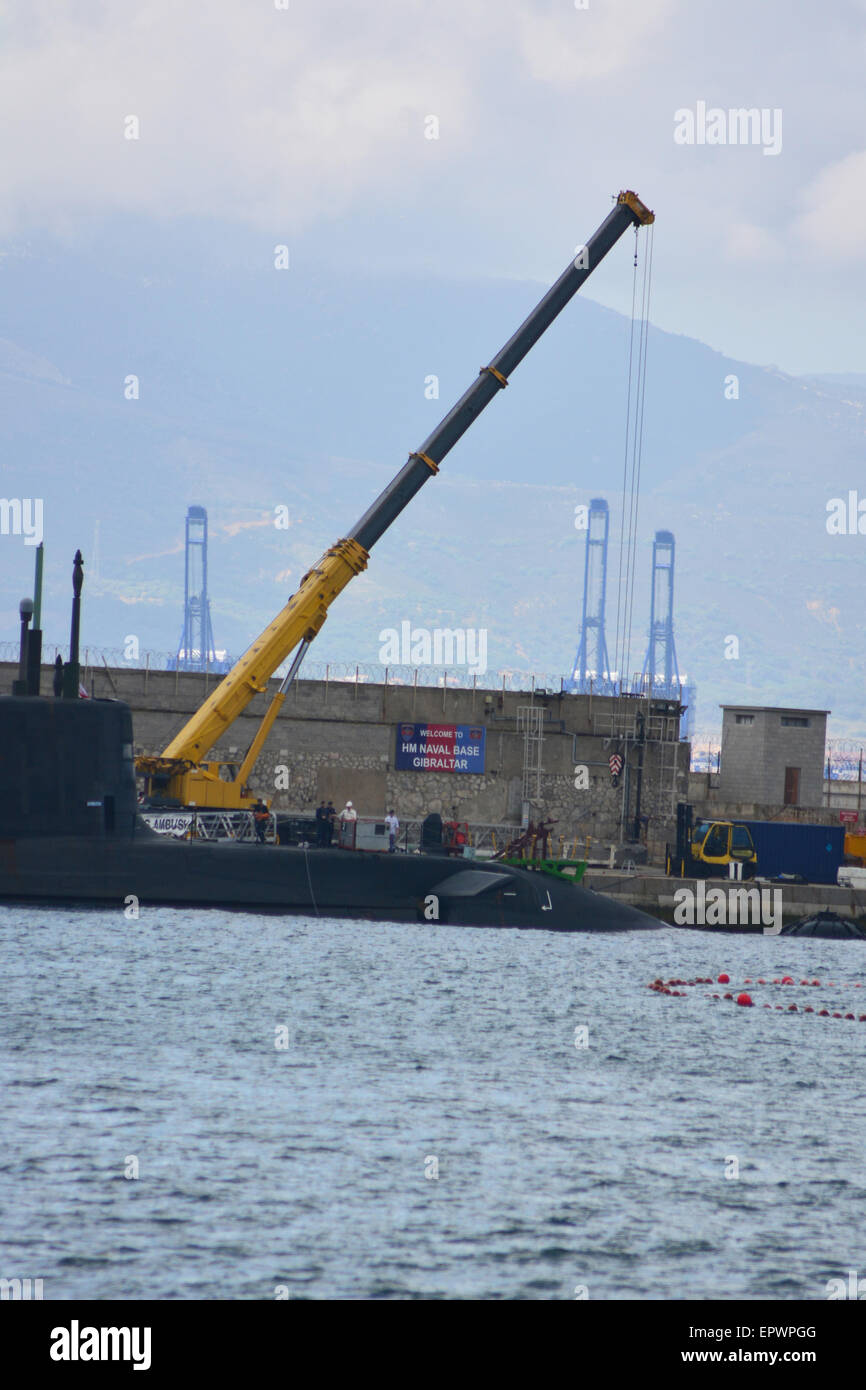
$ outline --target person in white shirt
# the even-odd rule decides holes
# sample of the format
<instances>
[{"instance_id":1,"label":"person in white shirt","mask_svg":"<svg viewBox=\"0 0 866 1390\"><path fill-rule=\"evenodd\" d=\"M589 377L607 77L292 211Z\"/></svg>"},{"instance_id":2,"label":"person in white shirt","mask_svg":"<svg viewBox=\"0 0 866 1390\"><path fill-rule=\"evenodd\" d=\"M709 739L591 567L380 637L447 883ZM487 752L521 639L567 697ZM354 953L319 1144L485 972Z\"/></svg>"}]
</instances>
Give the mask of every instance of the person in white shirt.
<instances>
[{"instance_id":1,"label":"person in white shirt","mask_svg":"<svg viewBox=\"0 0 866 1390\"><path fill-rule=\"evenodd\" d=\"M351 800L348 800L340 816L341 821L357 821L357 813L354 808Z\"/></svg>"},{"instance_id":2,"label":"person in white shirt","mask_svg":"<svg viewBox=\"0 0 866 1390\"><path fill-rule=\"evenodd\" d=\"M389 839L389 852L395 852L396 846L396 837L399 830L399 821L393 809L392 809L385 819L385 823L388 831Z\"/></svg>"}]
</instances>

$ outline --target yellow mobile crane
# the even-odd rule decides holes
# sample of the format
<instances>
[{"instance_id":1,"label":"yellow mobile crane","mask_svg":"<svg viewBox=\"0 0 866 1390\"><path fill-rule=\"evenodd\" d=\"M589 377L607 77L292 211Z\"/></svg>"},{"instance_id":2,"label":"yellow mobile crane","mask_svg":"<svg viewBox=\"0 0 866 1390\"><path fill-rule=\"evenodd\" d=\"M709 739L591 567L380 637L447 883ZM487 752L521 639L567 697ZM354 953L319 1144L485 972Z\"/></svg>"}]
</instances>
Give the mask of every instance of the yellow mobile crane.
<instances>
[{"instance_id":1,"label":"yellow mobile crane","mask_svg":"<svg viewBox=\"0 0 866 1390\"><path fill-rule=\"evenodd\" d=\"M370 550L425 482L438 472L440 462L495 395L506 386L513 371L628 227L652 224L655 217L633 191L620 192L613 210L508 342L422 444L345 539L334 544L303 578L297 591L160 755L142 755L136 760L149 799L199 807L250 808L256 799L246 782L308 648L325 621L331 603L354 576L365 570ZM256 696L265 691L272 674L296 648L295 656L241 764L204 761L207 754Z\"/></svg>"}]
</instances>

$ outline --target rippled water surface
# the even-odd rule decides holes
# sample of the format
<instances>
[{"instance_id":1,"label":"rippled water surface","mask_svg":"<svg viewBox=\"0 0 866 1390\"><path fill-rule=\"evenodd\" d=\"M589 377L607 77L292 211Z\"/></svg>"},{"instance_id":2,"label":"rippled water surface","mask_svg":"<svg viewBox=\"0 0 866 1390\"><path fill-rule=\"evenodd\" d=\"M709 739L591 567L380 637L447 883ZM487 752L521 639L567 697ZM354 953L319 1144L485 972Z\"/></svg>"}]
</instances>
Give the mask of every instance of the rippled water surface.
<instances>
[{"instance_id":1,"label":"rippled water surface","mask_svg":"<svg viewBox=\"0 0 866 1390\"><path fill-rule=\"evenodd\" d=\"M866 1024L712 1001L699 986L685 998L659 997L645 987L657 975L810 975L835 987L755 987L754 999L866 1012L866 958L859 944L685 932L591 935L365 924L202 911L146 910L136 923L115 912L0 908L0 1083L0 1277L43 1278L45 1298L271 1299L281 1287L291 1297L573 1298L581 1285L592 1298L826 1298L826 1280L866 1266ZM575 1028L588 1027L588 1047L575 1047Z\"/></svg>"}]
</instances>

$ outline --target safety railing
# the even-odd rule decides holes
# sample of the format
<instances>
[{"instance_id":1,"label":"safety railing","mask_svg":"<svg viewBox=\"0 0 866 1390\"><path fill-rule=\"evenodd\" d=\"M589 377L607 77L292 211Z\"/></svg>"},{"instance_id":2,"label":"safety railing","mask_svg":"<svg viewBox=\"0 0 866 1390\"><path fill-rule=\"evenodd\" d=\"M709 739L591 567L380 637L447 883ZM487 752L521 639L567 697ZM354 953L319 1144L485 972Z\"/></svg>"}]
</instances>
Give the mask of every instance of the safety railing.
<instances>
[{"instance_id":1,"label":"safety railing","mask_svg":"<svg viewBox=\"0 0 866 1390\"><path fill-rule=\"evenodd\" d=\"M147 825L158 833L174 838L212 841L226 839L252 843L257 840L256 823L252 812L245 810L142 808L139 813ZM277 816L271 813L265 826L263 837L266 842L275 843L277 839Z\"/></svg>"},{"instance_id":2,"label":"safety railing","mask_svg":"<svg viewBox=\"0 0 866 1390\"><path fill-rule=\"evenodd\" d=\"M139 812L147 825L159 833L175 838L213 841L227 839L250 843L257 839L253 812L242 810L147 808ZM447 844L449 821L443 819L444 846L465 857L487 859L503 852L521 832L520 826L512 823L456 822L462 832L466 828L465 843ZM369 852L389 852L389 837L384 817L359 816L355 821L335 821L330 839L323 831L321 846ZM318 847L320 843L312 812L271 812L263 838L268 844L287 843ZM553 825L548 842L548 858L613 863L614 845L587 835L557 834ZM400 853L420 853L423 849L423 818L408 818L400 823L395 848Z\"/></svg>"}]
</instances>

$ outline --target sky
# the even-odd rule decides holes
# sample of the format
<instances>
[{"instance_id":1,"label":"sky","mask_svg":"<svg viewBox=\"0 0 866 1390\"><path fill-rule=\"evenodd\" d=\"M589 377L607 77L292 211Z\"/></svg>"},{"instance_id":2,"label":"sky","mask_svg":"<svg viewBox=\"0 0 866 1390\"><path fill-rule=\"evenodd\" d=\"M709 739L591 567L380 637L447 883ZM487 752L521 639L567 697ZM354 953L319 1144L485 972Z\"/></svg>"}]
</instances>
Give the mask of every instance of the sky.
<instances>
[{"instance_id":1,"label":"sky","mask_svg":"<svg viewBox=\"0 0 866 1390\"><path fill-rule=\"evenodd\" d=\"M861 249L866 213L866 0L728 0L379 0L368 6L325 0L208 0L207 5L145 0L133 6L88 0L34 7L31 0L0 0L0 117L7 133L0 169L0 254L14 257L102 245L119 260L147 261L147 245L173 236L189 255L231 264L273 261L274 246L287 245L292 269L338 265L362 276L395 267L427 277L553 280L606 214L618 189L633 188L656 213L651 317L661 328L688 335L736 358L797 373L866 372L866 265ZM592 280L592 297L622 312L630 311L631 278L606 264ZM763 113L756 143L744 143L731 110Z\"/></svg>"}]
</instances>

